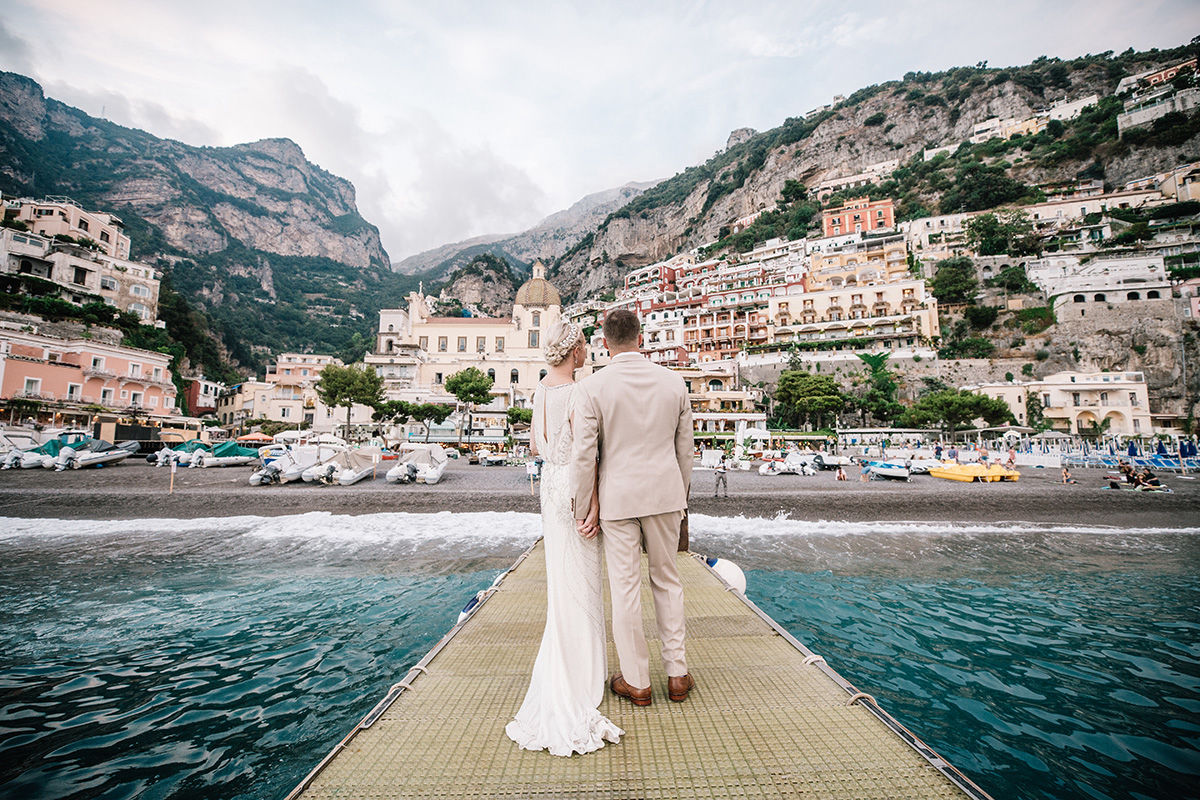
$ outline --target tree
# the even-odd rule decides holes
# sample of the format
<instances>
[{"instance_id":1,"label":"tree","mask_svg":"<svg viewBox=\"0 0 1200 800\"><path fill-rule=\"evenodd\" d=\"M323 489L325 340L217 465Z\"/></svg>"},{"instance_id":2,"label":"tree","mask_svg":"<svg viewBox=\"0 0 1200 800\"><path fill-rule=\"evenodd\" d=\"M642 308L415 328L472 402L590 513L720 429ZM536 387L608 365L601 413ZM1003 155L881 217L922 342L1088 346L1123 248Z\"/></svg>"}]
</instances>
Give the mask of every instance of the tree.
<instances>
[{"instance_id":1,"label":"tree","mask_svg":"<svg viewBox=\"0 0 1200 800\"><path fill-rule=\"evenodd\" d=\"M981 256L1007 254L1019 256L1037 254L1040 250L1041 240L1034 230L1032 221L1024 211L1013 210L979 215L966 222L966 243Z\"/></svg>"},{"instance_id":2,"label":"tree","mask_svg":"<svg viewBox=\"0 0 1200 800\"><path fill-rule=\"evenodd\" d=\"M940 205L944 214L989 209L1023 197L1030 189L1009 176L1003 167L995 165L986 165L978 161L971 161L957 168L954 186L943 195Z\"/></svg>"},{"instance_id":3,"label":"tree","mask_svg":"<svg viewBox=\"0 0 1200 800\"><path fill-rule=\"evenodd\" d=\"M450 376L445 383L446 390L452 394L462 403L466 405L468 413L468 443L469 445L472 413L475 404L489 402L491 398L490 391L494 383L492 379L476 367L469 367ZM459 443L461 446L461 426L459 432Z\"/></svg>"},{"instance_id":4,"label":"tree","mask_svg":"<svg viewBox=\"0 0 1200 800\"><path fill-rule=\"evenodd\" d=\"M973 263L968 257L959 256L939 261L936 266L936 275L930 282L930 288L935 297L942 303L969 303L973 302L979 286Z\"/></svg>"},{"instance_id":5,"label":"tree","mask_svg":"<svg viewBox=\"0 0 1200 800\"><path fill-rule=\"evenodd\" d=\"M427 403L427 404L411 405L411 418L425 426L425 442L428 442L431 424L441 424L454 410L448 405Z\"/></svg>"},{"instance_id":6,"label":"tree","mask_svg":"<svg viewBox=\"0 0 1200 800\"><path fill-rule=\"evenodd\" d=\"M898 417L904 410L896 398L898 389L894 374L886 365L890 355L887 351L882 353L857 353L858 357L865 363L869 372L869 381L867 390L857 402L861 411L886 424Z\"/></svg>"},{"instance_id":7,"label":"tree","mask_svg":"<svg viewBox=\"0 0 1200 800\"><path fill-rule=\"evenodd\" d=\"M530 424L532 420L533 413L532 409L522 408L515 406L510 406L507 411L507 419L511 426L519 423Z\"/></svg>"},{"instance_id":8,"label":"tree","mask_svg":"<svg viewBox=\"0 0 1200 800\"><path fill-rule=\"evenodd\" d=\"M933 425L951 433L965 427L975 419L981 418L990 426L1012 421L1013 417L1007 403L1002 400L961 390L948 389L925 395L902 415L903 425L910 427L925 427Z\"/></svg>"},{"instance_id":9,"label":"tree","mask_svg":"<svg viewBox=\"0 0 1200 800\"><path fill-rule=\"evenodd\" d=\"M832 378L795 370L788 370L781 373L776 389L775 398L788 422L798 428L808 423L814 428L824 427L827 420L845 408L847 399L836 382Z\"/></svg>"},{"instance_id":10,"label":"tree","mask_svg":"<svg viewBox=\"0 0 1200 800\"><path fill-rule=\"evenodd\" d=\"M331 407L346 406L346 434L349 439L351 427L351 413L353 405L360 404L376 409L383 404L382 379L374 370L352 366L341 366L334 364L329 364L322 369L320 377L315 386L318 396L322 402Z\"/></svg>"}]
</instances>

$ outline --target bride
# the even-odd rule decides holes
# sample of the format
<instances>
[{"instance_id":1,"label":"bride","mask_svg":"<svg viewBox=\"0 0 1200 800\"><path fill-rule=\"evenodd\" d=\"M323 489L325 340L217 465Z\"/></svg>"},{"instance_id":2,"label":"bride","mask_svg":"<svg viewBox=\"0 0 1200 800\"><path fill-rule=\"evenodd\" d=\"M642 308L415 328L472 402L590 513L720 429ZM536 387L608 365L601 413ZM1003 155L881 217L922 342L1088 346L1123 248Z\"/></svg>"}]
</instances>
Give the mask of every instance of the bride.
<instances>
[{"instance_id":1,"label":"bride","mask_svg":"<svg viewBox=\"0 0 1200 800\"><path fill-rule=\"evenodd\" d=\"M604 694L606 658L605 649L605 623L602 604L597 512L588 514L590 539L579 535L572 512L568 474L571 449L571 408L574 391L574 371L585 364L586 347L580 326L563 320L549 329L545 351L550 370L535 391L531 435L532 451L544 459L541 487L541 506L547 578L547 604L546 625L527 693L514 719L505 728L507 735L523 749L548 751L557 757L588 753L603 748L605 741L617 743L624 732L596 710Z\"/></svg>"}]
</instances>

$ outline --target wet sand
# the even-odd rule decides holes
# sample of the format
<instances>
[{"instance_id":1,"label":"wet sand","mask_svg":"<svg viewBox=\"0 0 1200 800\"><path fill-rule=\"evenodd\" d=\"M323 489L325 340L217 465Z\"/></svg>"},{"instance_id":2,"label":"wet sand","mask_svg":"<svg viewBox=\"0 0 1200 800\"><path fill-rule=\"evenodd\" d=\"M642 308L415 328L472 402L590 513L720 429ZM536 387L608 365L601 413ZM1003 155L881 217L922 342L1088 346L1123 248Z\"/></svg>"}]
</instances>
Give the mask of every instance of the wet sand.
<instances>
[{"instance_id":1,"label":"wet sand","mask_svg":"<svg viewBox=\"0 0 1200 800\"><path fill-rule=\"evenodd\" d=\"M297 484L253 488L246 483L252 468L178 469L173 493L168 493L170 470L151 466L139 457L111 467L57 473L41 469L0 471L0 517L86 519L188 518L245 515L274 516L319 511L343 514L390 512L492 511L536 512L540 506L522 467L486 467L452 461L441 483L434 486L386 484L382 474L350 487ZM793 519L859 522L892 521L1021 522L1148 527L1200 527L1200 482L1169 474L1160 476L1174 491L1173 495L1107 490L1103 471L1077 470L1078 485L1059 485L1057 469L1024 469L1017 483L966 484L917 475L909 482L835 481L832 471L812 476L759 476L755 470L729 473L729 498L712 498L714 478L709 470L694 471L690 507L697 514L772 518L784 512Z\"/></svg>"}]
</instances>

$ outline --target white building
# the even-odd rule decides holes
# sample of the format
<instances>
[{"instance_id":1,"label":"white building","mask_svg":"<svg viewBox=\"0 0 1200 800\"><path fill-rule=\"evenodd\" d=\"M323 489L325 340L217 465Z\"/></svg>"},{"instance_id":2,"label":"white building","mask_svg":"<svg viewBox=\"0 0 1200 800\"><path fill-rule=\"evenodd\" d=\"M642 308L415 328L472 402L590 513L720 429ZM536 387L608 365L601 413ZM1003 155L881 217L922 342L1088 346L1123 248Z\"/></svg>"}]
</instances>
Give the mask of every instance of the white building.
<instances>
[{"instance_id":1,"label":"white building","mask_svg":"<svg viewBox=\"0 0 1200 800\"><path fill-rule=\"evenodd\" d=\"M1120 303L1171 298L1171 290L1162 255L1142 254L1103 255L1089 258L1066 254L1055 254L1041 259L1026 262L1026 274L1032 282L1053 298L1056 311L1069 304L1075 305L1093 303Z\"/></svg>"},{"instance_id":2,"label":"white building","mask_svg":"<svg viewBox=\"0 0 1200 800\"><path fill-rule=\"evenodd\" d=\"M1037 396L1043 408L1043 416L1057 430L1068 433L1090 433L1109 420L1105 434L1126 436L1154 433L1153 417L1150 411L1147 386L1142 372L1102 372L1096 373L1060 372L1032 382L1000 383L962 386L964 390L1003 400L1008 404L1019 424L1027 425L1027 402L1030 395Z\"/></svg>"}]
</instances>

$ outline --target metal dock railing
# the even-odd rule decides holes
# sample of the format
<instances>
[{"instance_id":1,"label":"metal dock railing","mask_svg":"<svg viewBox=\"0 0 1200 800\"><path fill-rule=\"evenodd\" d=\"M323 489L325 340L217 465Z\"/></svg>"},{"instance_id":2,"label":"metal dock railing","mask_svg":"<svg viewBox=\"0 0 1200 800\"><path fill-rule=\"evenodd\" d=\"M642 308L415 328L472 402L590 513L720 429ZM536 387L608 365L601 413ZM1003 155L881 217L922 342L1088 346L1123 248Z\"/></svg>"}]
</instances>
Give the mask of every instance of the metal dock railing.
<instances>
[{"instance_id":1,"label":"metal dock railing","mask_svg":"<svg viewBox=\"0 0 1200 800\"><path fill-rule=\"evenodd\" d=\"M872 798L989 798L985 793L900 724L709 569L698 555L677 556L685 593L688 665L698 684L684 704L666 699L666 678L657 659L657 635L648 583L644 581L644 626L651 645L654 705L639 709L606 693L600 710L627 733L620 742L584 756L560 757L520 750L503 732L524 697L544 625L545 568L540 541L489 589L486 597L425 656L289 795L289 800L404 798L772 798L801 796L861 800ZM617 663L610 639L607 663Z\"/></svg>"}]
</instances>

